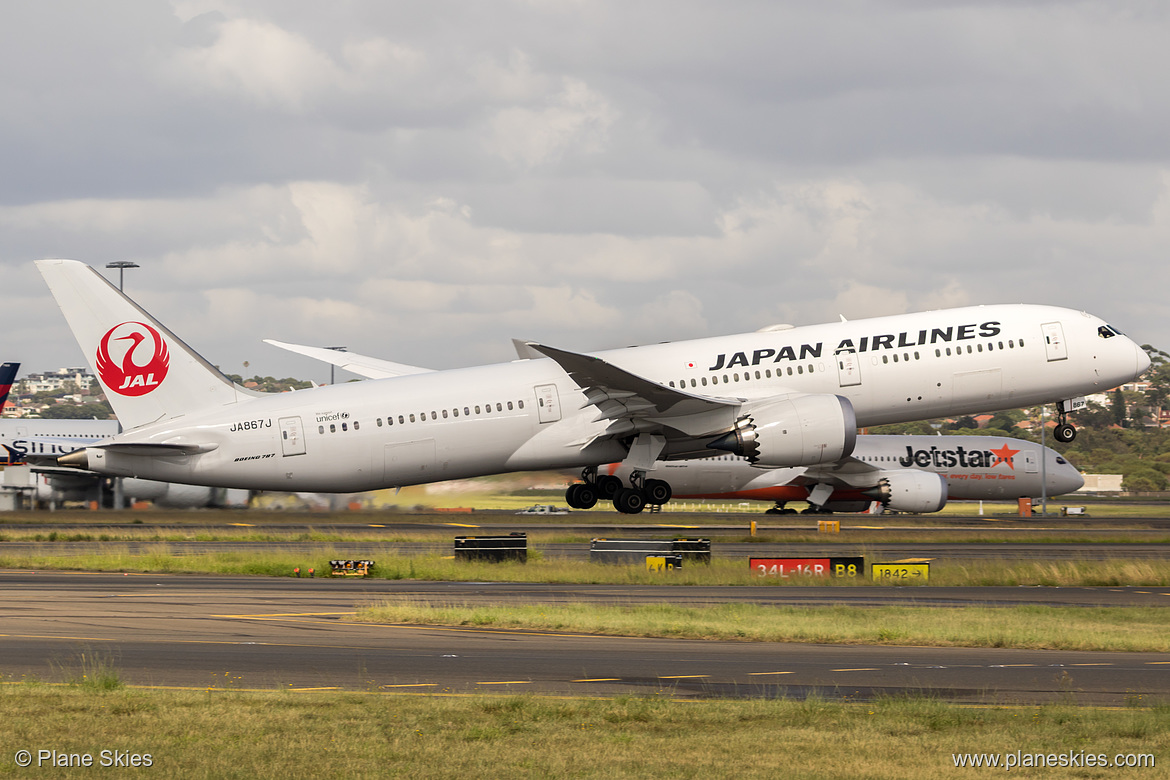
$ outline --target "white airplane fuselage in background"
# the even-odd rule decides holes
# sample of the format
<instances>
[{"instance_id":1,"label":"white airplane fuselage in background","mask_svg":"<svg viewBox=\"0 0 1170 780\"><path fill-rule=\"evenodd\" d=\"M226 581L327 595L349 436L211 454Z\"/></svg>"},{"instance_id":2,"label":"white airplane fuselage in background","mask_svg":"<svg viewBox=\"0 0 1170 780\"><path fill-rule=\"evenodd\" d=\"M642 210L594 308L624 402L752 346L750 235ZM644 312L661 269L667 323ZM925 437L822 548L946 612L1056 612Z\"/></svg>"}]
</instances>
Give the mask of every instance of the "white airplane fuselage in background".
<instances>
[{"instance_id":1,"label":"white airplane fuselage in background","mask_svg":"<svg viewBox=\"0 0 1170 780\"><path fill-rule=\"evenodd\" d=\"M734 454L704 459L667 462L662 465L662 477L673 487L674 499L742 499L784 502L810 500L810 493L818 484L832 487L818 506L833 511L862 511L876 500L897 511L930 512L941 510L948 500L1013 500L1024 497L1054 496L1078 490L1085 483L1078 470L1056 451L1029 441L1000 436L861 435L851 456L838 462L807 467L759 469ZM615 476L625 479L628 471L620 466L609 470Z\"/></svg>"},{"instance_id":2,"label":"white airplane fuselage in background","mask_svg":"<svg viewBox=\"0 0 1170 780\"><path fill-rule=\"evenodd\" d=\"M19 418L0 420L0 465L25 462L29 456L59 456L99 442L119 434L120 426L116 420Z\"/></svg>"},{"instance_id":3,"label":"white airplane fuselage in background","mask_svg":"<svg viewBox=\"0 0 1170 780\"><path fill-rule=\"evenodd\" d=\"M709 444L740 448L763 466L793 466L835 461L852 453L857 427L1057 401L1111 388L1145 371L1150 361L1138 345L1091 314L1047 306L995 305L919 313L580 354L530 344L549 358L432 372L269 395L256 394L235 385L89 267L73 261L45 260L39 266L126 431L111 441L61 460L103 473L224 487L325 492L351 492L513 471L589 467L621 460L643 473L665 460L709 454Z\"/></svg>"}]
</instances>

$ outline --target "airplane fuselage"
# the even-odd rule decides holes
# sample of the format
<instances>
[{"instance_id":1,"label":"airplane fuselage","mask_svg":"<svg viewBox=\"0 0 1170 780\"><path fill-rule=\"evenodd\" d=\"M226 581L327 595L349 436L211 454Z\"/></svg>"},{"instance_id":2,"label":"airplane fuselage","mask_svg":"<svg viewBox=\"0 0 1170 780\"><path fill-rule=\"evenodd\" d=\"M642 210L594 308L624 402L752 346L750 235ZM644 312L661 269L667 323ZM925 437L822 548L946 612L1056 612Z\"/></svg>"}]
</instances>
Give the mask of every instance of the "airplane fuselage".
<instances>
[{"instance_id":1,"label":"airplane fuselage","mask_svg":"<svg viewBox=\"0 0 1170 780\"><path fill-rule=\"evenodd\" d=\"M857 469L841 481L852 481L856 488L868 488L890 472L906 469L921 470L941 475L946 479L948 500L1012 500L1023 497L1053 496L1075 491L1084 484L1078 470L1055 451L1035 443L999 436L895 436L859 435L852 459L872 468L871 476ZM676 499L698 498L745 499L783 502L808 500L808 489L824 477L805 467L770 469L755 468L740 456L722 455L707 459L663 463L661 476L671 484ZM841 485L833 500L846 496L858 499L857 491ZM627 476L620 467L612 471L619 478Z\"/></svg>"},{"instance_id":2,"label":"airplane fuselage","mask_svg":"<svg viewBox=\"0 0 1170 780\"><path fill-rule=\"evenodd\" d=\"M552 359L536 359L331 386L255 398L243 396L236 402L128 430L115 442L188 445L188 452L148 456L115 448L90 450L89 467L105 473L224 487L349 492L519 470L580 467L624 460L629 442L601 436L607 429L581 387ZM1110 389L1140 373L1149 362L1136 344L1091 315L1062 308L1025 305L992 305L819 325L591 353L596 357L660 385L708 398L735 399L743 404L791 393L838 395L850 401L859 426L982 412L1049 402ZM685 457L668 448L662 457Z\"/></svg>"}]
</instances>

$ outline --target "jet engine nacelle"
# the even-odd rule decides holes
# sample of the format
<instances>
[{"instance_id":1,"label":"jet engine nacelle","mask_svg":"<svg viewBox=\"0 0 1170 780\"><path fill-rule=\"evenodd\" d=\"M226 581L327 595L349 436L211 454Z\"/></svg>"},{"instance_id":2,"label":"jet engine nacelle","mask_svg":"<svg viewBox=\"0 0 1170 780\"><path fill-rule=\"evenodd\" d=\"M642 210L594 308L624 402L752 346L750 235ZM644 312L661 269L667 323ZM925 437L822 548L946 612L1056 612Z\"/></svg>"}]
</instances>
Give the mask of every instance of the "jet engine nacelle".
<instances>
[{"instance_id":1,"label":"jet engine nacelle","mask_svg":"<svg viewBox=\"0 0 1170 780\"><path fill-rule=\"evenodd\" d=\"M885 508L897 511L917 513L930 513L940 511L946 503L949 490L946 478L938 473L907 469L882 472L879 483L876 487L862 492L863 494L881 502Z\"/></svg>"},{"instance_id":2,"label":"jet engine nacelle","mask_svg":"<svg viewBox=\"0 0 1170 780\"><path fill-rule=\"evenodd\" d=\"M199 508L209 506L213 503L214 491L211 487L162 482L136 478L123 478L123 493L128 499L147 500L153 501L157 506L172 508Z\"/></svg>"},{"instance_id":3,"label":"jet engine nacelle","mask_svg":"<svg viewBox=\"0 0 1170 780\"><path fill-rule=\"evenodd\" d=\"M837 460L851 455L856 442L857 429L854 411L848 399L835 395L810 395L789 396L765 400L751 407L737 422L733 431L707 445L711 448L726 450L746 458L754 465L767 468L813 465Z\"/></svg>"}]
</instances>

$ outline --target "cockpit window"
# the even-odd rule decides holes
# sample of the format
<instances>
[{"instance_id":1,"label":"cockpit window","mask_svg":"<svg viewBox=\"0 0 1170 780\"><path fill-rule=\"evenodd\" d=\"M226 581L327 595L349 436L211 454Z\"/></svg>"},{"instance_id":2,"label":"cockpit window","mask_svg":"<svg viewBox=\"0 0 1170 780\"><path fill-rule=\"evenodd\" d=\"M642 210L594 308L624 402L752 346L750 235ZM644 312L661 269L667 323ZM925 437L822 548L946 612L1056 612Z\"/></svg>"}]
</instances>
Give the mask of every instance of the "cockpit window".
<instances>
[{"instance_id":1,"label":"cockpit window","mask_svg":"<svg viewBox=\"0 0 1170 780\"><path fill-rule=\"evenodd\" d=\"M1098 328L1098 333L1099 337L1107 339L1118 335L1122 335L1121 331L1109 325L1103 325Z\"/></svg>"},{"instance_id":2,"label":"cockpit window","mask_svg":"<svg viewBox=\"0 0 1170 780\"><path fill-rule=\"evenodd\" d=\"M1056 462L1061 465L1064 465L1068 462L1063 458L1058 456L1056 459Z\"/></svg>"}]
</instances>

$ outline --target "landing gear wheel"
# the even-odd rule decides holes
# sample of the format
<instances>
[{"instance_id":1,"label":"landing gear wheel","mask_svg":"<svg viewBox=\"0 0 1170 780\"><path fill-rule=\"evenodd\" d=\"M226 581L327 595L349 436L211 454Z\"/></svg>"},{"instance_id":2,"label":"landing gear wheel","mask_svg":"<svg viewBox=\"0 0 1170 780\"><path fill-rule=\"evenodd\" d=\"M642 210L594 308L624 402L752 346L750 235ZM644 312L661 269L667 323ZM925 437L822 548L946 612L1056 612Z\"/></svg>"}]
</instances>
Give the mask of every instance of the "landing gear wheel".
<instances>
[{"instance_id":1,"label":"landing gear wheel","mask_svg":"<svg viewBox=\"0 0 1170 780\"><path fill-rule=\"evenodd\" d=\"M596 490L589 484L576 483L570 486L566 492L566 501L571 508L576 509L589 509L596 505L598 499Z\"/></svg>"},{"instance_id":2,"label":"landing gear wheel","mask_svg":"<svg viewBox=\"0 0 1170 780\"><path fill-rule=\"evenodd\" d=\"M583 508L578 505L578 501L577 497L580 487L582 487L581 483L575 483L568 486L565 493L565 500L569 507L573 509Z\"/></svg>"},{"instance_id":3,"label":"landing gear wheel","mask_svg":"<svg viewBox=\"0 0 1170 780\"><path fill-rule=\"evenodd\" d=\"M643 510L646 504L646 496L640 491L629 488L622 488L616 495L613 500L615 508L620 512L627 514L638 514Z\"/></svg>"},{"instance_id":4,"label":"landing gear wheel","mask_svg":"<svg viewBox=\"0 0 1170 780\"><path fill-rule=\"evenodd\" d=\"M597 481L597 490L599 498L605 500L613 500L623 487L622 481L618 478L608 474L607 476L599 477Z\"/></svg>"},{"instance_id":5,"label":"landing gear wheel","mask_svg":"<svg viewBox=\"0 0 1170 780\"><path fill-rule=\"evenodd\" d=\"M1056 440L1062 443L1069 443L1075 440L1076 436L1076 429L1072 424L1066 423L1061 423L1054 428L1053 435Z\"/></svg>"},{"instance_id":6,"label":"landing gear wheel","mask_svg":"<svg viewBox=\"0 0 1170 780\"><path fill-rule=\"evenodd\" d=\"M647 503L655 505L664 505L669 501L672 495L672 489L668 482L661 480L651 479L645 481L644 489Z\"/></svg>"}]
</instances>

